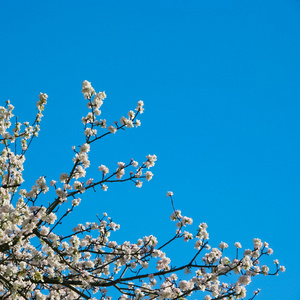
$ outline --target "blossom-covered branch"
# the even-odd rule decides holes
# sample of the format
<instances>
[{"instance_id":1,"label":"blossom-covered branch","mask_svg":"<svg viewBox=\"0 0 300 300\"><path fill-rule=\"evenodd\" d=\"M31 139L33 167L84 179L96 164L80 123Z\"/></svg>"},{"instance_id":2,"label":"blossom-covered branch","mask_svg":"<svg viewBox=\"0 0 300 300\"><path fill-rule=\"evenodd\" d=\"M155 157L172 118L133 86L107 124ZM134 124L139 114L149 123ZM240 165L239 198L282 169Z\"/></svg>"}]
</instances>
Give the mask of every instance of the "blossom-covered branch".
<instances>
[{"instance_id":1,"label":"blossom-covered branch","mask_svg":"<svg viewBox=\"0 0 300 300\"><path fill-rule=\"evenodd\" d=\"M90 162L88 154L101 139L118 131L140 126L141 122L137 118L144 110L144 101L139 101L135 110L130 110L126 117L122 116L119 121L107 126L107 119L98 119L101 114L100 109L106 96L105 92L96 93L90 82L83 81L82 90L89 112L82 119L85 142L78 147L73 147L74 154L73 165L57 178L52 179L48 186L45 176L39 176L30 190L25 190L23 176L25 156L34 138L38 136L42 115L48 96L41 92L37 105L38 112L31 126L29 122L20 123L13 115L14 106L7 100L5 107L0 107L0 139L2 146L0 161L0 293L1 299L34 299L38 300L51 299L111 299L112 295L118 295L120 300L131 299L184 299L193 294L202 292L202 299L242 299L246 297L246 288L251 282L253 277L260 275L275 275L286 270L275 259L273 271L260 262L267 256L272 255L273 251L267 243L255 237L252 248L241 251L242 246L238 241L234 244L236 255L231 260L227 242L222 242L216 247L210 246L206 223L201 223L196 229L189 231L185 229L193 224L193 220L175 209L172 192L166 193L171 200L173 211L170 218L175 222L174 232L169 239L160 243L153 235L143 237L133 243L129 242L118 243L110 238L121 227L104 212L101 218L97 215L98 221L79 224L68 234L62 237L60 229L68 215L80 205L85 192L90 189L107 191L109 186L115 183L131 182L140 189L145 181L150 181L154 175L149 169L153 167L157 159L156 155L147 155L145 160L141 163L129 158L127 162L116 162L116 168L112 171L99 161L99 175L95 179L87 177ZM195 250L189 258L185 256L180 266L174 266L167 254L167 248L174 246L175 241L189 242ZM253 299L259 293L258 289L249 299Z\"/></svg>"}]
</instances>

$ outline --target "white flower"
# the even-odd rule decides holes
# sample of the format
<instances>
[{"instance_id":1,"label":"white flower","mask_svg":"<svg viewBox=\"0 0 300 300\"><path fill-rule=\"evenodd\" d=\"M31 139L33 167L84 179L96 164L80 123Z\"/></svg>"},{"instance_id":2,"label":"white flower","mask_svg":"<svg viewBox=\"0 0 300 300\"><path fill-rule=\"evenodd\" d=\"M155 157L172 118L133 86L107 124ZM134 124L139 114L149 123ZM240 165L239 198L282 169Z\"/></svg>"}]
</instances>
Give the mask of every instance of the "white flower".
<instances>
[{"instance_id":1,"label":"white flower","mask_svg":"<svg viewBox=\"0 0 300 300\"><path fill-rule=\"evenodd\" d=\"M223 250L224 249L228 248L228 244L224 242L222 242L219 244L219 248Z\"/></svg>"},{"instance_id":2,"label":"white flower","mask_svg":"<svg viewBox=\"0 0 300 300\"><path fill-rule=\"evenodd\" d=\"M187 280L182 280L181 282L180 280L179 287L182 291L192 290L191 289L193 288L194 284L193 282L185 281Z\"/></svg>"},{"instance_id":3,"label":"white flower","mask_svg":"<svg viewBox=\"0 0 300 300\"><path fill-rule=\"evenodd\" d=\"M80 198L77 198L72 200L72 205L74 206L78 206L80 204L81 200Z\"/></svg>"},{"instance_id":4,"label":"white flower","mask_svg":"<svg viewBox=\"0 0 300 300\"><path fill-rule=\"evenodd\" d=\"M242 248L241 243L237 242L233 245L237 248Z\"/></svg>"},{"instance_id":5,"label":"white flower","mask_svg":"<svg viewBox=\"0 0 300 300\"><path fill-rule=\"evenodd\" d=\"M109 169L104 165L100 165L98 169L98 170L103 172L103 175L107 175L105 174L109 173Z\"/></svg>"},{"instance_id":6,"label":"white flower","mask_svg":"<svg viewBox=\"0 0 300 300\"><path fill-rule=\"evenodd\" d=\"M73 188L76 190L80 190L82 187L82 183L78 181L75 181L73 185Z\"/></svg>"},{"instance_id":7,"label":"white flower","mask_svg":"<svg viewBox=\"0 0 300 300\"><path fill-rule=\"evenodd\" d=\"M156 155L152 155L149 154L147 157L146 155L147 161L143 163L145 164L147 168L153 167L155 164L155 162L157 159Z\"/></svg>"},{"instance_id":8,"label":"white flower","mask_svg":"<svg viewBox=\"0 0 300 300\"><path fill-rule=\"evenodd\" d=\"M136 161L132 161L132 165L133 167L137 167L138 166L138 162Z\"/></svg>"},{"instance_id":9,"label":"white flower","mask_svg":"<svg viewBox=\"0 0 300 300\"><path fill-rule=\"evenodd\" d=\"M86 172L83 167L79 165L80 166L77 166L74 174L74 178L79 179L77 178L84 177L86 174Z\"/></svg>"},{"instance_id":10,"label":"white flower","mask_svg":"<svg viewBox=\"0 0 300 300\"><path fill-rule=\"evenodd\" d=\"M108 187L107 185L103 184L101 187L102 190L107 191Z\"/></svg>"},{"instance_id":11,"label":"white flower","mask_svg":"<svg viewBox=\"0 0 300 300\"><path fill-rule=\"evenodd\" d=\"M186 242L190 240L193 239L193 234L190 233L186 231L185 230L183 234L184 240Z\"/></svg>"},{"instance_id":12,"label":"white flower","mask_svg":"<svg viewBox=\"0 0 300 300\"><path fill-rule=\"evenodd\" d=\"M123 162L119 162L117 163L118 165L118 169L121 169L125 167L125 163Z\"/></svg>"},{"instance_id":13,"label":"white flower","mask_svg":"<svg viewBox=\"0 0 300 300\"><path fill-rule=\"evenodd\" d=\"M97 130L96 129L86 128L84 132L85 135L88 136L92 136L97 134Z\"/></svg>"},{"instance_id":14,"label":"white flower","mask_svg":"<svg viewBox=\"0 0 300 300\"><path fill-rule=\"evenodd\" d=\"M193 219L185 216L182 218L182 223L185 227L186 224L191 225L192 225L193 221Z\"/></svg>"},{"instance_id":15,"label":"white flower","mask_svg":"<svg viewBox=\"0 0 300 300\"><path fill-rule=\"evenodd\" d=\"M94 111L95 115L99 116L101 114L101 110L100 110L96 108L95 109Z\"/></svg>"},{"instance_id":16,"label":"white flower","mask_svg":"<svg viewBox=\"0 0 300 300\"><path fill-rule=\"evenodd\" d=\"M46 215L44 219L45 221L46 222L50 224L54 224L55 220L56 222L57 216L53 213L49 213L51 214Z\"/></svg>"},{"instance_id":17,"label":"white flower","mask_svg":"<svg viewBox=\"0 0 300 300\"><path fill-rule=\"evenodd\" d=\"M40 234L41 233L43 235L47 235L49 232L49 228L45 226L41 226Z\"/></svg>"},{"instance_id":18,"label":"white flower","mask_svg":"<svg viewBox=\"0 0 300 300\"><path fill-rule=\"evenodd\" d=\"M269 271L269 269L266 265L262 265L264 266L261 266L261 270L264 275L267 275Z\"/></svg>"},{"instance_id":19,"label":"white flower","mask_svg":"<svg viewBox=\"0 0 300 300\"><path fill-rule=\"evenodd\" d=\"M147 171L145 174L146 180L149 181L152 179L153 175L154 174L150 171Z\"/></svg>"},{"instance_id":20,"label":"white flower","mask_svg":"<svg viewBox=\"0 0 300 300\"><path fill-rule=\"evenodd\" d=\"M143 182L139 180L135 183L136 187L141 188L143 183Z\"/></svg>"},{"instance_id":21,"label":"white flower","mask_svg":"<svg viewBox=\"0 0 300 300\"><path fill-rule=\"evenodd\" d=\"M256 251L253 251L251 255L252 255L253 258L258 258L260 256L260 252L258 250L254 250Z\"/></svg>"},{"instance_id":22,"label":"white flower","mask_svg":"<svg viewBox=\"0 0 300 300\"><path fill-rule=\"evenodd\" d=\"M82 93L83 93L85 98L88 99L95 93L95 91L91 85L90 81L84 80L82 84Z\"/></svg>"},{"instance_id":23,"label":"white flower","mask_svg":"<svg viewBox=\"0 0 300 300\"><path fill-rule=\"evenodd\" d=\"M260 239L256 238L254 240L253 238L254 247L255 249L260 250L262 248L263 244Z\"/></svg>"},{"instance_id":24,"label":"white flower","mask_svg":"<svg viewBox=\"0 0 300 300\"><path fill-rule=\"evenodd\" d=\"M133 119L135 115L135 114L131 109L128 113L128 115L129 119Z\"/></svg>"},{"instance_id":25,"label":"white flower","mask_svg":"<svg viewBox=\"0 0 300 300\"><path fill-rule=\"evenodd\" d=\"M141 99L140 102L139 100L137 106L136 110L142 114L144 111L144 107L143 109L144 103Z\"/></svg>"},{"instance_id":26,"label":"white flower","mask_svg":"<svg viewBox=\"0 0 300 300\"><path fill-rule=\"evenodd\" d=\"M285 266L280 266L279 269L281 272L285 272L286 270Z\"/></svg>"},{"instance_id":27,"label":"white flower","mask_svg":"<svg viewBox=\"0 0 300 300\"><path fill-rule=\"evenodd\" d=\"M116 134L117 128L111 125L112 126L110 126L107 128L110 132L114 134L115 132Z\"/></svg>"},{"instance_id":28,"label":"white flower","mask_svg":"<svg viewBox=\"0 0 300 300\"><path fill-rule=\"evenodd\" d=\"M241 276L240 276L238 280L238 284L243 285L248 285L251 281L251 277L249 276L243 275Z\"/></svg>"},{"instance_id":29,"label":"white flower","mask_svg":"<svg viewBox=\"0 0 300 300\"><path fill-rule=\"evenodd\" d=\"M123 178L121 177L125 174L125 170L123 167L122 169L118 169L116 174L116 178L119 179Z\"/></svg>"},{"instance_id":30,"label":"white flower","mask_svg":"<svg viewBox=\"0 0 300 300\"><path fill-rule=\"evenodd\" d=\"M195 249L200 250L200 249L203 244L204 243L200 240L197 240L195 244Z\"/></svg>"},{"instance_id":31,"label":"white flower","mask_svg":"<svg viewBox=\"0 0 300 300\"><path fill-rule=\"evenodd\" d=\"M86 185L91 185L93 182L93 178L91 178L86 181Z\"/></svg>"},{"instance_id":32,"label":"white flower","mask_svg":"<svg viewBox=\"0 0 300 300\"><path fill-rule=\"evenodd\" d=\"M59 198L64 199L65 199L67 195L66 191L65 191L60 188L58 188L57 190L56 188L56 193Z\"/></svg>"},{"instance_id":33,"label":"white flower","mask_svg":"<svg viewBox=\"0 0 300 300\"><path fill-rule=\"evenodd\" d=\"M253 252L249 249L247 249L244 251L244 255L247 256L251 254Z\"/></svg>"},{"instance_id":34,"label":"white flower","mask_svg":"<svg viewBox=\"0 0 300 300\"><path fill-rule=\"evenodd\" d=\"M130 120L126 119L126 127L128 128L132 128L133 126L133 122Z\"/></svg>"},{"instance_id":35,"label":"white flower","mask_svg":"<svg viewBox=\"0 0 300 300\"><path fill-rule=\"evenodd\" d=\"M142 268L147 269L149 264L148 263L147 261L141 261L140 264L142 267Z\"/></svg>"},{"instance_id":36,"label":"white flower","mask_svg":"<svg viewBox=\"0 0 300 300\"><path fill-rule=\"evenodd\" d=\"M82 153L86 153L90 151L90 145L86 143L84 144L80 147L80 152Z\"/></svg>"},{"instance_id":37,"label":"white flower","mask_svg":"<svg viewBox=\"0 0 300 300\"><path fill-rule=\"evenodd\" d=\"M55 186L56 182L55 180L51 180L50 182L50 186Z\"/></svg>"},{"instance_id":38,"label":"white flower","mask_svg":"<svg viewBox=\"0 0 300 300\"><path fill-rule=\"evenodd\" d=\"M122 117L121 117L120 121L121 125L126 125L126 120L127 120L124 116Z\"/></svg>"},{"instance_id":39,"label":"white flower","mask_svg":"<svg viewBox=\"0 0 300 300\"><path fill-rule=\"evenodd\" d=\"M62 173L59 178L61 182L64 182L62 183L66 182L67 178L68 180L69 175L66 173Z\"/></svg>"},{"instance_id":40,"label":"white flower","mask_svg":"<svg viewBox=\"0 0 300 300\"><path fill-rule=\"evenodd\" d=\"M221 260L221 261L223 265L227 265L230 264L230 259L227 257L223 257Z\"/></svg>"},{"instance_id":41,"label":"white flower","mask_svg":"<svg viewBox=\"0 0 300 300\"><path fill-rule=\"evenodd\" d=\"M236 299L242 299L246 297L246 290L244 286L237 285L236 288L236 292L237 294Z\"/></svg>"},{"instance_id":42,"label":"white flower","mask_svg":"<svg viewBox=\"0 0 300 300\"><path fill-rule=\"evenodd\" d=\"M102 120L100 120L100 127L102 128L106 128L107 124L106 120L104 119Z\"/></svg>"},{"instance_id":43,"label":"white flower","mask_svg":"<svg viewBox=\"0 0 300 300\"><path fill-rule=\"evenodd\" d=\"M138 178L142 176L142 170L138 170L140 171L136 172L135 177Z\"/></svg>"},{"instance_id":44,"label":"white flower","mask_svg":"<svg viewBox=\"0 0 300 300\"><path fill-rule=\"evenodd\" d=\"M44 93L40 93L39 98L39 99L42 103L46 103L47 101L48 95Z\"/></svg>"}]
</instances>

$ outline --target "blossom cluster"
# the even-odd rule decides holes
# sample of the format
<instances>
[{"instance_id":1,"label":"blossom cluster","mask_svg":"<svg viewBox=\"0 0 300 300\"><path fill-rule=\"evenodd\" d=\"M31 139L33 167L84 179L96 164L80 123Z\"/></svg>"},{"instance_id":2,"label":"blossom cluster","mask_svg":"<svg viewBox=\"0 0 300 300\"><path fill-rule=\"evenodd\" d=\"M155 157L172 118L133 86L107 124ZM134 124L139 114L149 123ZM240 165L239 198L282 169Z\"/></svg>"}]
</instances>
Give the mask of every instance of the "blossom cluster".
<instances>
[{"instance_id":1,"label":"blossom cluster","mask_svg":"<svg viewBox=\"0 0 300 300\"><path fill-rule=\"evenodd\" d=\"M183 299L197 292L203 292L204 300L217 299L241 299L246 297L246 288L251 282L253 277L260 275L275 275L285 271L285 267L280 265L278 259L274 260L275 269L270 272L270 267L260 262L265 256L273 255L273 251L267 243L255 237L252 249L241 250L242 246L238 241L234 245L238 254L232 259L226 256L228 244L222 241L218 247L212 247L209 243L208 225L202 222L195 231L188 231L187 227L193 225L193 220L174 208L172 192L168 192L173 208L170 219L175 222L173 237L169 240L160 244L155 236L151 235L139 239L134 243L128 242L118 243L111 238L114 232L120 229L120 225L105 213L95 222L78 223L68 235L62 236L59 231L60 226L72 211L81 204L81 199L87 190L100 188L106 192L113 182L131 182L138 188L142 187L143 183L152 179L153 173L148 169L153 168L157 159L156 155L147 155L143 163L139 163L132 158L126 163L118 161L112 171L104 164L99 165L97 178L83 179L87 176L90 163L88 155L94 142L121 129L125 129L141 125L136 117L144 111L144 101L139 101L135 112L130 110L127 117L121 117L120 124L116 123L107 127L105 119L97 120L101 113L100 109L106 96L105 92L96 93L90 82L84 80L82 87L83 96L88 102L89 113L83 119L85 142L78 147L73 147L74 155L73 164L70 170L61 174L48 185L45 176L38 177L30 190L24 188L22 174L24 169L25 155L34 137L38 135L42 112L47 101L47 95L41 93L37 105L38 112L32 126L27 123L13 122L13 107L8 101L5 107L0 107L0 130L2 149L0 156L0 174L1 178L0 195L0 293L1 299L34 299L38 300L53 299L111 299L111 293L119 293L119 299ZM175 267L165 251L175 240L192 243L195 253L191 258L187 259L179 266ZM49 203L51 191L56 193ZM252 298L258 294L258 289ZM180 279L183 274L185 279Z\"/></svg>"},{"instance_id":2,"label":"blossom cluster","mask_svg":"<svg viewBox=\"0 0 300 300\"><path fill-rule=\"evenodd\" d=\"M120 126L117 121L114 124L107 126L107 122L106 119L102 119L98 120L97 117L101 115L101 111L100 109L106 96L105 92L100 92L96 93L90 82L85 80L82 84L82 91L85 97L88 101L87 106L90 110L86 116L82 118L82 122L85 126L85 130L84 133L86 137L86 141L90 143L98 139L102 138L106 134L98 135L97 127L106 128L106 126L109 133L116 133L119 129L128 128L137 127L141 125L140 120L136 119L138 113L143 113L144 109L144 104L142 100L138 101L136 109L136 112L129 110L127 118L123 116L120 119Z\"/></svg>"}]
</instances>

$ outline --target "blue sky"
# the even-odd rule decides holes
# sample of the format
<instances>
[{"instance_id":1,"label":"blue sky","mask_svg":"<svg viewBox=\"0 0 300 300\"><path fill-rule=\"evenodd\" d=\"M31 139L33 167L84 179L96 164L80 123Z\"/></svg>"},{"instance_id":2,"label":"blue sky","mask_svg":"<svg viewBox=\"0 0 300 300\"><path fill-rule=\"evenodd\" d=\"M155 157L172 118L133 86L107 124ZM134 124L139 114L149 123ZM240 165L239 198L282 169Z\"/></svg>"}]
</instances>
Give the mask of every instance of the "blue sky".
<instances>
[{"instance_id":1,"label":"blue sky","mask_svg":"<svg viewBox=\"0 0 300 300\"><path fill-rule=\"evenodd\" d=\"M298 277L299 262L296 254L299 247L299 160L300 38L300 2L294 0L174 1L6 1L1 4L0 17L0 97L3 104L9 98L16 107L16 113L23 121L33 119L38 95L42 91L49 95L41 132L27 157L25 177L29 187L39 175L46 175L48 181L58 178L59 174L70 170L72 155L71 146L83 143L81 117L87 113L86 104L81 93L82 80L90 80L97 91L105 91L108 96L102 109L102 116L112 123L124 115L141 99L145 102L145 113L141 116L142 126L109 136L92 149L90 176L96 178L98 165L104 164L114 170L118 161L128 162L131 157L141 162L148 153L159 156L152 181L137 189L131 184L111 185L107 192L86 193L80 211L75 212L65 228L90 220L95 220L95 213L107 212L122 227L115 239L135 241L144 235L155 234L161 242L172 236L174 226L168 219L172 211L170 202L165 196L168 190L173 190L175 205L185 214L193 218L195 223L207 222L212 244L216 246L221 241L227 242L234 253L233 242L240 241L246 248L251 246L252 238L258 237L269 242L274 251L273 259L278 258L288 271L275 278L270 277L254 280L251 291L258 287L263 289L258 299L269 300L282 299L299 300ZM184 248L169 249L171 258L184 261Z\"/></svg>"}]
</instances>

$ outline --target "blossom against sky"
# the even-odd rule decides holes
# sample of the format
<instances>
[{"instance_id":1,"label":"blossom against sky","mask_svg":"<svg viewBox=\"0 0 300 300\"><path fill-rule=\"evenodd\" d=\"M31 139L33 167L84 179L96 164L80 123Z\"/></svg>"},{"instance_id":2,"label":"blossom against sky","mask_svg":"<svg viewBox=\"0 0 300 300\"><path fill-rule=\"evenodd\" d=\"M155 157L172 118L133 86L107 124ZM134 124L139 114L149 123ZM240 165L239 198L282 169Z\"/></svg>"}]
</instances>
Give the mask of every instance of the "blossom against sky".
<instances>
[{"instance_id":1,"label":"blossom against sky","mask_svg":"<svg viewBox=\"0 0 300 300\"><path fill-rule=\"evenodd\" d=\"M78 213L74 212L74 224L65 224L72 227L80 217L85 221L93 220L96 213L108 212L121 227L118 239L134 240L145 235L153 234L161 241L170 237L173 224L168 220L173 208L165 192L173 190L175 206L194 219L194 223L207 222L211 238L217 246L223 239L233 251L235 241L251 246L252 238L260 238L269 242L280 262L287 267L287 272L276 278L264 278L253 282L253 288L262 287L260 299L298 299L300 295L295 286L299 262L289 253L299 246L298 236L299 186L299 55L300 5L298 1L256 1L110 1L32 1L28 2L18 1L3 3L0 13L1 30L0 93L2 101L11 100L20 119L24 121L34 117L36 101L40 92L48 93L49 97L42 122L40 136L33 145L25 163L25 176L29 186L41 175L47 175L46 180L56 179L72 165L72 146L83 143L83 127L80 119L87 113L86 103L81 93L82 80L89 80L98 91L105 91L107 98L101 108L103 116L110 123L126 115L142 99L145 104L145 112L141 117L141 126L106 138L97 151L90 154L96 174L99 165L115 168L117 162L135 159L141 162L147 154L157 154L152 181L144 183L141 189L129 184L108 186L108 190L89 194ZM173 256L179 259L182 254L173 250Z\"/></svg>"}]
</instances>

